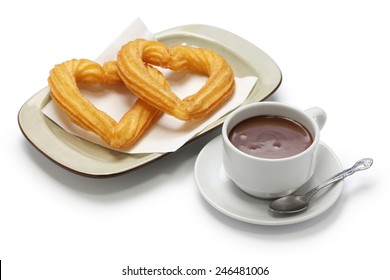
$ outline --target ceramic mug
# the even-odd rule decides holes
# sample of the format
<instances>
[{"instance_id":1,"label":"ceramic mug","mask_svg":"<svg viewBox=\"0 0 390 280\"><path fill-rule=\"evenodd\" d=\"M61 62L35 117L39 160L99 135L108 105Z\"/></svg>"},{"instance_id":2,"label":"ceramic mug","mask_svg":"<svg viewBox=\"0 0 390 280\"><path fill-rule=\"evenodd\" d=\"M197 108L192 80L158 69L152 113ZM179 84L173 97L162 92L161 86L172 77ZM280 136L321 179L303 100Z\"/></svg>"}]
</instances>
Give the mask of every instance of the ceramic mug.
<instances>
[{"instance_id":1,"label":"ceramic mug","mask_svg":"<svg viewBox=\"0 0 390 280\"><path fill-rule=\"evenodd\" d=\"M320 139L320 131L323 127L326 121L327 116L325 111L317 106L306 110L302 110L279 102L260 102L250 104L242 107L231 113L225 121L222 127L223 151L223 167L228 177L242 190L254 196L262 198L274 198L284 196L293 192L311 178L315 170ZM271 159L250 155L236 148L229 139L229 134L234 127L241 122L247 119L258 116L268 116L270 115L279 116L293 120L304 126L311 135L312 139L311 145L302 152L295 155L282 158Z\"/></svg>"}]
</instances>

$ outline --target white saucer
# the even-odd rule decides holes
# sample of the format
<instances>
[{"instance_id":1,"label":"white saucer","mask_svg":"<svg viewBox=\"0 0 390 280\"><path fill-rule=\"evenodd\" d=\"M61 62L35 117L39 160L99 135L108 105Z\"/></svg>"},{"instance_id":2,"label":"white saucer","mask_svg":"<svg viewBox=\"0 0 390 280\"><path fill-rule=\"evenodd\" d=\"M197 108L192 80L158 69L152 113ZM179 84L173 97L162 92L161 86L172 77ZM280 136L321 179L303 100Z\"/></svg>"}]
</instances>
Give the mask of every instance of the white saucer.
<instances>
[{"instance_id":1,"label":"white saucer","mask_svg":"<svg viewBox=\"0 0 390 280\"><path fill-rule=\"evenodd\" d=\"M301 213L292 215L276 215L270 212L268 207L271 200L259 199L244 192L240 189L228 178L223 169L222 164L222 137L218 136L207 144L199 154L195 164L195 178L199 189L203 197L214 207L221 212L229 216L238 220L254 224L267 225L281 225L292 224L308 220L317 216L325 211L335 203L341 193L343 185L342 181L338 182L332 187L318 193L307 210ZM320 142L317 167L313 176L302 188L301 191L315 186L342 170L341 163L331 149L324 144Z\"/></svg>"}]
</instances>

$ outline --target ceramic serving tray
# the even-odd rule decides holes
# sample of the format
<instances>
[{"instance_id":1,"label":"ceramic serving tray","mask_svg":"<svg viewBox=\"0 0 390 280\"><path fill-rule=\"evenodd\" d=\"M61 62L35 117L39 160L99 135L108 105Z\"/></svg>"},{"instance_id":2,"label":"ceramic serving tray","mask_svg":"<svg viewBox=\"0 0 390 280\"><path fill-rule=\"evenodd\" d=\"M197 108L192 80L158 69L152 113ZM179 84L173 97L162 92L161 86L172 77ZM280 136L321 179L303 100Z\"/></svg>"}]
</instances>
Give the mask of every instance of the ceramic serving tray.
<instances>
[{"instance_id":1,"label":"ceramic serving tray","mask_svg":"<svg viewBox=\"0 0 390 280\"><path fill-rule=\"evenodd\" d=\"M71 171L85 176L98 177L114 176L143 166L171 153L126 154L109 149L82 139L65 131L43 114L41 110L50 100L50 89L46 87L30 98L21 108L18 115L19 126L26 138L41 152L57 164ZM170 46L181 44L191 45L206 48L211 48L225 57L231 65L236 77L255 76L259 79L257 83L241 106L250 103L261 101L273 93L278 87L283 79L279 68L269 56L251 43L228 31L205 25L187 25L177 27L155 34L156 39ZM208 126L195 137L184 145L190 144L194 140L205 135L221 125L227 116L225 116Z\"/></svg>"}]
</instances>

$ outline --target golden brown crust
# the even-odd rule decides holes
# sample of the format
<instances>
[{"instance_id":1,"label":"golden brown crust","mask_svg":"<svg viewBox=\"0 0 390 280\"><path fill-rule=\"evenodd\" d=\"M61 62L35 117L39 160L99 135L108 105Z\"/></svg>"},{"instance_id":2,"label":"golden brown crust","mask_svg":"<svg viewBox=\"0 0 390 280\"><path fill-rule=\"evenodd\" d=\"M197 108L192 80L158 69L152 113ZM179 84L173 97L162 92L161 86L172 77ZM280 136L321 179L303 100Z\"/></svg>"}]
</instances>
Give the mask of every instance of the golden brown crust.
<instances>
[{"instance_id":1,"label":"golden brown crust","mask_svg":"<svg viewBox=\"0 0 390 280\"><path fill-rule=\"evenodd\" d=\"M118 74L116 62L109 62L102 65L86 59L73 59L57 65L50 71L50 75L48 81L51 91L51 97L66 113L73 122L84 129L92 132L98 135L108 144L117 148L125 148L133 145L157 119L162 113L139 98L134 105L121 119L118 123L107 114L97 108L87 99L82 95L77 85L77 82L111 84L123 83ZM160 86L164 88L169 88L169 85L161 73L156 69L152 67L147 67L147 71Z\"/></svg>"},{"instance_id":2,"label":"golden brown crust","mask_svg":"<svg viewBox=\"0 0 390 280\"><path fill-rule=\"evenodd\" d=\"M161 42L138 39L128 43L122 47L118 54L118 71L119 75L127 87L140 98L154 107L164 112L183 120L199 119L207 116L228 99L232 94L235 87L234 74L230 66L224 58L213 51L208 49L185 47L187 46L177 46L170 49ZM196 93L182 100L175 95L168 87L162 87L148 71L148 64L151 64L179 72L184 71L189 71L207 75L209 78L204 86Z\"/></svg>"},{"instance_id":3,"label":"golden brown crust","mask_svg":"<svg viewBox=\"0 0 390 280\"><path fill-rule=\"evenodd\" d=\"M106 63L102 66L95 62L85 59L73 59L57 65L51 70L48 80L51 91L51 97L65 112L74 123L81 127L98 135L108 144L117 148L127 148L134 144L157 119L164 111L182 120L190 120L203 118L209 115L232 95L235 87L234 76L232 69L223 57L208 49L194 48L182 46L177 46L170 49L163 43L139 39L124 45L118 54L118 62L112 61ZM124 83L139 98L130 110L117 122L106 113L98 109L86 98L82 95L78 87L77 82L89 83L112 84ZM161 73L151 65L159 66L179 72L186 71L195 72L209 77L204 86L196 93L181 100L170 89L169 84Z\"/></svg>"}]
</instances>

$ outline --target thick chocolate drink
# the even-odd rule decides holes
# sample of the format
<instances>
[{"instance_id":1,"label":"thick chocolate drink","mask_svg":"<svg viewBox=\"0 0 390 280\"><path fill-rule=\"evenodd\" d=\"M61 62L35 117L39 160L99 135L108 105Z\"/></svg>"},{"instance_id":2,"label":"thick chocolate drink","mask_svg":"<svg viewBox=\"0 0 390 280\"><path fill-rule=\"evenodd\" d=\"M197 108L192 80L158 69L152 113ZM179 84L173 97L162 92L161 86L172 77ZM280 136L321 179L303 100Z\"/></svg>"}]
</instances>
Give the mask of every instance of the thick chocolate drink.
<instances>
[{"instance_id":1,"label":"thick chocolate drink","mask_svg":"<svg viewBox=\"0 0 390 280\"><path fill-rule=\"evenodd\" d=\"M229 134L229 138L233 145L247 154L263 158L268 158L272 159L289 157L297 154L303 151L309 147L313 141L312 137L305 127L297 122L290 119L278 116L270 116L258 116L247 119L243 121L234 127Z\"/></svg>"}]
</instances>

